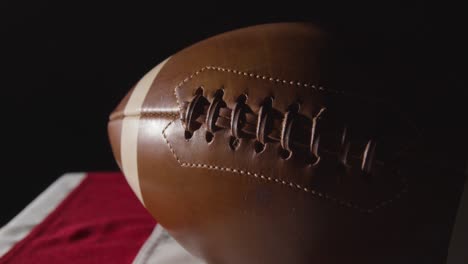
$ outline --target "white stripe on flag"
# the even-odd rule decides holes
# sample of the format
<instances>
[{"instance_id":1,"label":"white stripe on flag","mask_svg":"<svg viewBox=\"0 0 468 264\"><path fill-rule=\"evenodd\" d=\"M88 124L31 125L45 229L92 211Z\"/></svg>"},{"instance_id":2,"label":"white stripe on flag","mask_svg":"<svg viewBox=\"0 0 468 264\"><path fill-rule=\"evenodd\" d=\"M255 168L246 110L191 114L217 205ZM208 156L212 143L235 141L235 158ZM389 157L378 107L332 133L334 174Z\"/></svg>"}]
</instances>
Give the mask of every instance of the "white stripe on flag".
<instances>
[{"instance_id":1,"label":"white stripe on flag","mask_svg":"<svg viewBox=\"0 0 468 264\"><path fill-rule=\"evenodd\" d=\"M68 195L71 192L85 179L86 173L67 173L59 178L36 198L15 217L8 223L4 227L0 228L0 257L7 253L13 246L27 236L31 230L43 221Z\"/></svg>"},{"instance_id":2,"label":"white stripe on flag","mask_svg":"<svg viewBox=\"0 0 468 264\"><path fill-rule=\"evenodd\" d=\"M163 264L171 264L175 263L186 264L203 264L203 262L191 255L181 246L158 224L157 225L150 236L146 241L138 253L132 264L150 264L154 263Z\"/></svg>"},{"instance_id":3,"label":"white stripe on flag","mask_svg":"<svg viewBox=\"0 0 468 264\"><path fill-rule=\"evenodd\" d=\"M468 263L468 165L466 171L467 178L465 183L464 192L460 200L459 208L454 227L452 231L452 238L450 244L448 257L447 264L464 264Z\"/></svg>"}]
</instances>

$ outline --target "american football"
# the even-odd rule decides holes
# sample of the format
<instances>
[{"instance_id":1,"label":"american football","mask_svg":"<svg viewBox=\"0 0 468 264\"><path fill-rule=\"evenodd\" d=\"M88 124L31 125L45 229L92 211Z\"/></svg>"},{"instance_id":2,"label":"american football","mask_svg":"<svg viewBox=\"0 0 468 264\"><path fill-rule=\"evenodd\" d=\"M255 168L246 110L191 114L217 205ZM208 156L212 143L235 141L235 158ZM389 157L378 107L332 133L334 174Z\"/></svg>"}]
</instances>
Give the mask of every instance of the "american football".
<instances>
[{"instance_id":1,"label":"american football","mask_svg":"<svg viewBox=\"0 0 468 264\"><path fill-rule=\"evenodd\" d=\"M209 38L167 57L136 83L110 116L108 132L115 158L136 196L158 222L190 253L208 263L318 263L327 264L350 263L441 263L446 258L453 216L447 205L457 199L449 187L455 184L449 179L442 181L429 165L438 162L425 151L424 133L398 103L384 95L391 87L341 63L339 48L334 37L315 25L299 23L276 23L243 28Z\"/></svg>"}]
</instances>

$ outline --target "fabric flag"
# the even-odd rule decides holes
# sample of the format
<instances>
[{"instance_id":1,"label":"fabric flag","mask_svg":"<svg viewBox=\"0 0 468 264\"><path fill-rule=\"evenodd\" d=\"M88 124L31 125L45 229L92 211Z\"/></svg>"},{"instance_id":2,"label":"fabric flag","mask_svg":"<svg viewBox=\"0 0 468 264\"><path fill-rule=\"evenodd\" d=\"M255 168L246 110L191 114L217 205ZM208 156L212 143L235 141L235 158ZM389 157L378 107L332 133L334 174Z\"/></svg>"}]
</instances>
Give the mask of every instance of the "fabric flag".
<instances>
[{"instance_id":1,"label":"fabric flag","mask_svg":"<svg viewBox=\"0 0 468 264\"><path fill-rule=\"evenodd\" d=\"M180 263L202 263L188 253L157 224L138 200L129 187L122 174L118 173L70 173L61 177L40 195L18 215L0 230L0 264L45 263L136 263L140 264L153 263L159 264Z\"/></svg>"}]
</instances>

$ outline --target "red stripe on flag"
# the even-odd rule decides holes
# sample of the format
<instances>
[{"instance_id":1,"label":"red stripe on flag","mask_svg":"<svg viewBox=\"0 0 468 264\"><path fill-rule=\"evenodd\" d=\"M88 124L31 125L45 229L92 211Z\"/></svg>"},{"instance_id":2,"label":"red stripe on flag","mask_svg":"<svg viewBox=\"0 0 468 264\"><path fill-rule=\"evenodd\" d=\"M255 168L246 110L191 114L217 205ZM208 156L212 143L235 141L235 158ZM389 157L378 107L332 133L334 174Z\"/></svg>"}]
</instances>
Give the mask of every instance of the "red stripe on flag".
<instances>
[{"instance_id":1,"label":"red stripe on flag","mask_svg":"<svg viewBox=\"0 0 468 264\"><path fill-rule=\"evenodd\" d=\"M61 204L22 240L0 259L0 264L13 263L99 263L131 263L141 247L154 228L156 223L138 200L129 187L123 175L119 173L89 173L79 186L68 195Z\"/></svg>"}]
</instances>

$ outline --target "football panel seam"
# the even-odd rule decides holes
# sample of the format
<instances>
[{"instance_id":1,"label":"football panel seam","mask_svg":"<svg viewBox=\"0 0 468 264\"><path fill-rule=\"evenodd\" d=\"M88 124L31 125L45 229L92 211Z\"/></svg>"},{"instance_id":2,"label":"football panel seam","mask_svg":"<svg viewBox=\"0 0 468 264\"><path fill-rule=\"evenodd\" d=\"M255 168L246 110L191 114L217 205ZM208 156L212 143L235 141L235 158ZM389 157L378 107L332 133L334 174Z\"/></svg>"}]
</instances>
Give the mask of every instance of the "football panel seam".
<instances>
[{"instance_id":1,"label":"football panel seam","mask_svg":"<svg viewBox=\"0 0 468 264\"><path fill-rule=\"evenodd\" d=\"M363 213L369 214L373 213L377 210L386 207L396 200L401 198L402 194L408 192L408 184L405 180L403 183L403 187L396 193L392 199L385 200L370 208L365 208L349 201L342 200L325 193L296 184L297 183L272 178L274 177L268 177L263 174L246 170L203 163L191 163L182 161L169 141L166 131L177 119L177 117L168 123L162 131L162 134L164 139L174 158L181 167L195 168L215 170L228 172L242 175L246 175L257 179L286 186L307 193L324 200L333 202L339 206L353 209Z\"/></svg>"}]
</instances>

